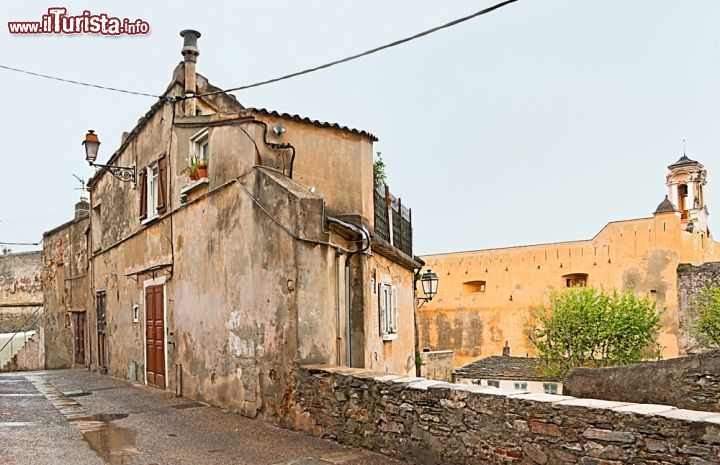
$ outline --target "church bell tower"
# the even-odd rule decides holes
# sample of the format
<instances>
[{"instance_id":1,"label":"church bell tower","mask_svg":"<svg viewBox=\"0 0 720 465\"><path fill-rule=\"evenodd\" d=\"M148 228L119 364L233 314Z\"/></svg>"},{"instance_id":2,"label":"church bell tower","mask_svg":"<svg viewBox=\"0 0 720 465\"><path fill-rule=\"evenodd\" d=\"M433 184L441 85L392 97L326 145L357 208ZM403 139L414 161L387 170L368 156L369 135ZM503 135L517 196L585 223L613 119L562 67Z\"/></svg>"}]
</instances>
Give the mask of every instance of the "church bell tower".
<instances>
[{"instance_id":1,"label":"church bell tower","mask_svg":"<svg viewBox=\"0 0 720 465\"><path fill-rule=\"evenodd\" d=\"M666 179L668 190L668 198L681 214L681 223L684 229L690 232L699 231L703 232L707 235L708 230L707 219L708 213L704 195L704 187L706 183L706 170L702 164L689 158L684 154L678 161L668 166L669 172Z\"/></svg>"}]
</instances>

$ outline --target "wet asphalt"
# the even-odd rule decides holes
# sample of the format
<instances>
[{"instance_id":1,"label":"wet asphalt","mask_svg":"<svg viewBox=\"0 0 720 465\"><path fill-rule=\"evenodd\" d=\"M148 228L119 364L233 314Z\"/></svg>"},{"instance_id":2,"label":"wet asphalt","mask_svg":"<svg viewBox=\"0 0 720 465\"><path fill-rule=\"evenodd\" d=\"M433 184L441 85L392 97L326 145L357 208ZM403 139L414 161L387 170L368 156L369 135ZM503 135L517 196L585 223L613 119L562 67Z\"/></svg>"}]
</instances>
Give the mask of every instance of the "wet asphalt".
<instances>
[{"instance_id":1,"label":"wet asphalt","mask_svg":"<svg viewBox=\"0 0 720 465\"><path fill-rule=\"evenodd\" d=\"M373 453L279 428L173 395L168 392L144 386L139 386L79 369L0 374L0 464L5 465L96 465L186 465L218 464L319 465L337 464L348 465L395 465L401 463Z\"/></svg>"}]
</instances>

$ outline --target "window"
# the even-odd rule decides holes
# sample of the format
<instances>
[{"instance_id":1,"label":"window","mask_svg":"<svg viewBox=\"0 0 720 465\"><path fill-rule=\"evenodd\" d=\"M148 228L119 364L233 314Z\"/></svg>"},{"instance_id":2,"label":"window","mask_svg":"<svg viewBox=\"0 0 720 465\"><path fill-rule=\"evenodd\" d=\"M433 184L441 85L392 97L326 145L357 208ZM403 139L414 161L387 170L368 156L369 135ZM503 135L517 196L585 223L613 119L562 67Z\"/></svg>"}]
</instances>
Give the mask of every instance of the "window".
<instances>
[{"instance_id":1,"label":"window","mask_svg":"<svg viewBox=\"0 0 720 465\"><path fill-rule=\"evenodd\" d=\"M398 291L396 287L386 282L379 284L379 290L378 294L379 302L380 334L384 340L394 340L397 336L397 297Z\"/></svg>"},{"instance_id":2,"label":"window","mask_svg":"<svg viewBox=\"0 0 720 465\"><path fill-rule=\"evenodd\" d=\"M193 136L190 141L190 159L195 161L202 160L209 161L209 134L207 129L203 129L203 130Z\"/></svg>"},{"instance_id":3,"label":"window","mask_svg":"<svg viewBox=\"0 0 720 465\"><path fill-rule=\"evenodd\" d=\"M517 390L522 391L526 391L527 389L527 383L525 382L515 382L514 385L514 389Z\"/></svg>"},{"instance_id":4,"label":"window","mask_svg":"<svg viewBox=\"0 0 720 465\"><path fill-rule=\"evenodd\" d=\"M552 394L554 395L558 394L558 387L557 383L543 383L543 385L544 393L548 394Z\"/></svg>"},{"instance_id":5,"label":"window","mask_svg":"<svg viewBox=\"0 0 720 465\"><path fill-rule=\"evenodd\" d=\"M498 388L500 387L500 382L497 380L487 380L487 385L490 386Z\"/></svg>"},{"instance_id":6,"label":"window","mask_svg":"<svg viewBox=\"0 0 720 465\"><path fill-rule=\"evenodd\" d=\"M480 280L475 280L473 281L468 281L463 283L464 289L472 293L484 293L486 290L486 281Z\"/></svg>"},{"instance_id":7,"label":"window","mask_svg":"<svg viewBox=\"0 0 720 465\"><path fill-rule=\"evenodd\" d=\"M140 193L140 219L146 221L150 221L165 211L166 207L167 183L167 158L163 154L158 160L152 163L144 169L139 170L138 188Z\"/></svg>"},{"instance_id":8,"label":"window","mask_svg":"<svg viewBox=\"0 0 720 465\"><path fill-rule=\"evenodd\" d=\"M566 287L570 288L571 287L587 287L587 282L588 274L584 273L572 273L574 274L569 274L562 276L565 280Z\"/></svg>"}]
</instances>

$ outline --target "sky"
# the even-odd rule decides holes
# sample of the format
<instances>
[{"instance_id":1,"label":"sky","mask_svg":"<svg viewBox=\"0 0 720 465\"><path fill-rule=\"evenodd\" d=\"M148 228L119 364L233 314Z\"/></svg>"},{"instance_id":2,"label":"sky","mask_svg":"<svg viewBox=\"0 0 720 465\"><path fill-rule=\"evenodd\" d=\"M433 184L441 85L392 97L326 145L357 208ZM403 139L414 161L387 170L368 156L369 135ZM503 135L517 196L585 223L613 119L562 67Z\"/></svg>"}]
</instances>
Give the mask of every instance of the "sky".
<instances>
[{"instance_id":1,"label":"sky","mask_svg":"<svg viewBox=\"0 0 720 465\"><path fill-rule=\"evenodd\" d=\"M665 195L667 166L682 156L684 138L687 155L703 163L709 172L706 193L711 230L720 231L720 174L720 3L715 0L602 0L521 0L492 13L410 43L330 69L235 94L244 106L263 107L367 130L380 138L374 149L382 154L391 191L413 209L414 253L422 254L592 238L609 221L650 216ZM66 78L155 94L163 93L181 56L180 29L200 30L198 71L220 88L234 87L282 75L369 49L485 8L495 2L277 0L270 2L169 1L4 2L0 8L0 64ZM96 129L102 142L98 162L104 162L117 149L123 131L129 131L154 102L153 98L121 94L42 79L0 70L5 109L0 113L5 165L0 187L0 242L39 242L42 233L72 218L74 204L82 194L74 174L86 179L92 175L81 145L86 129ZM39 19L48 9L59 5L78 15L82 10L147 21L152 31L147 36L10 35L6 22ZM40 248L12 246L14 252Z\"/></svg>"}]
</instances>

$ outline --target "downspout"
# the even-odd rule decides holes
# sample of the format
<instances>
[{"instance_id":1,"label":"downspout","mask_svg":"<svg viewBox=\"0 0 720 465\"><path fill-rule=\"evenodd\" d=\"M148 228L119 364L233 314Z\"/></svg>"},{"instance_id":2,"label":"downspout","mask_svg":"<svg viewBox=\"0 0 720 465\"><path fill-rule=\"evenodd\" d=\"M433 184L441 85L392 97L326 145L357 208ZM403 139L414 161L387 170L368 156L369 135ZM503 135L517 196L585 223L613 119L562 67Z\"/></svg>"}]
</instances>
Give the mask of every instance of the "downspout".
<instances>
[{"instance_id":1,"label":"downspout","mask_svg":"<svg viewBox=\"0 0 720 465\"><path fill-rule=\"evenodd\" d=\"M355 225L332 217L328 217L328 222L336 223L355 232L365 237L357 242L363 242L366 244L360 249L348 253L345 262L345 307L346 329L346 365L350 368L352 365L351 325L351 301L350 280L351 276L350 267L350 261L354 255L365 252L370 246L370 233L363 227L359 227ZM339 313L338 315L338 323L339 321Z\"/></svg>"}]
</instances>

